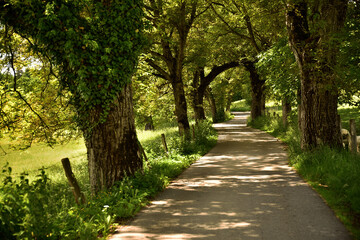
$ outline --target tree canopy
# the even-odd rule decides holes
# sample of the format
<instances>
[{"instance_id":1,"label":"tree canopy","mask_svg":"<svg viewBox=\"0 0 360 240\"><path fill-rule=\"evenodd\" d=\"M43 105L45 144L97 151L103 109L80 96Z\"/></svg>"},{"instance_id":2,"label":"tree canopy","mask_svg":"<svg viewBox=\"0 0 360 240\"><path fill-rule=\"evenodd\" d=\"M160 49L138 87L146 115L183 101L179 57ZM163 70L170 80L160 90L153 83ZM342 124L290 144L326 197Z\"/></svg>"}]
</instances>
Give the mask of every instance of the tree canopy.
<instances>
[{"instance_id":1,"label":"tree canopy","mask_svg":"<svg viewBox=\"0 0 360 240\"><path fill-rule=\"evenodd\" d=\"M51 1L31 0L22 1L10 0L0 0L0 43L2 71L0 77L0 126L2 134L12 132L14 136L25 136L29 143L36 139L53 144L82 130L88 151L90 177L94 192L110 186L117 180L142 168L142 162L135 129L134 108L138 125L163 119L176 119L180 131L188 136L190 128L189 119L194 118L200 122L211 110L214 116L223 114L233 96L251 96L251 115L254 119L264 114L266 97L282 100L289 104L300 104L299 119L304 149L310 149L321 144L340 146L340 131L336 108L339 103L359 104L359 63L360 59L359 42L359 5L357 1L336 0L306 1L267 1L233 0L229 1L187 0L166 1L162 0L81 0L77 1L55 0Z\"/></svg>"}]
</instances>

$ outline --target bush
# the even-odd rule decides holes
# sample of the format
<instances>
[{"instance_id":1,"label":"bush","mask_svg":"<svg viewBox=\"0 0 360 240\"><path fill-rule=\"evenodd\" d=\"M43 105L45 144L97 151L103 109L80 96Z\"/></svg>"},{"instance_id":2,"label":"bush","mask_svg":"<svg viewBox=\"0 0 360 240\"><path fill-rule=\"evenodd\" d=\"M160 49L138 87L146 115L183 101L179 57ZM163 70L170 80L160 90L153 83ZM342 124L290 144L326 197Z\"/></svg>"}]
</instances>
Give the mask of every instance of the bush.
<instances>
[{"instance_id":1,"label":"bush","mask_svg":"<svg viewBox=\"0 0 360 240\"><path fill-rule=\"evenodd\" d=\"M144 147L150 156L149 160L142 172L138 172L132 177L126 177L110 189L99 193L92 197L86 188L86 193L88 200L85 205L76 205L74 198L66 182L62 183L53 182L43 168L31 183L27 174L22 174L19 179L13 178L11 167L5 166L0 177L0 225L0 239L97 239L101 237L105 238L111 230L110 225L131 217L169 184L170 180L179 175L184 169L188 167L202 154L206 153L216 142L216 133L209 122L205 121L198 124L195 128L195 138L191 140L182 138L173 132L168 145L171 152L165 155L161 147L161 140L157 137L147 141ZM79 182L83 187L87 184ZM75 165L75 168L83 167Z\"/></svg>"}]
</instances>

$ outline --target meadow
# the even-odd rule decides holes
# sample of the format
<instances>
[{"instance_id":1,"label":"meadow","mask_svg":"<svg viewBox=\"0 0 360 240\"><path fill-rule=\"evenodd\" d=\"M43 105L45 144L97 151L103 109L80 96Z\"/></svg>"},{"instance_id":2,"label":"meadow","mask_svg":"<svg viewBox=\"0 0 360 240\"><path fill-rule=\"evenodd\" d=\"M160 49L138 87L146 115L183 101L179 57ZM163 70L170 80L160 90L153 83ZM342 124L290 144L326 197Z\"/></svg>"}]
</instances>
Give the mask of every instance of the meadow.
<instances>
[{"instance_id":1,"label":"meadow","mask_svg":"<svg viewBox=\"0 0 360 240\"><path fill-rule=\"evenodd\" d=\"M3 150L0 159L0 163L4 166L0 176L0 239L91 239L106 238L114 226L130 218L151 200L158 192L163 190L170 182L174 178L214 146L216 142L217 135L210 122L205 121L195 127L195 134L190 141L180 137L174 124L162 126L154 131L138 131L138 136L148 158L148 162L144 162L144 171L136 173L134 177L128 177L119 182L113 187L94 196L90 194L86 156L86 149L82 140L73 141L65 145L61 145L50 148L43 144L39 143L24 151L12 150L6 142L1 143ZM60 160L65 157L69 158L75 175L87 200L85 205L77 205L67 182ZM161 143L161 133L166 135L169 152L165 153Z\"/></svg>"}]
</instances>

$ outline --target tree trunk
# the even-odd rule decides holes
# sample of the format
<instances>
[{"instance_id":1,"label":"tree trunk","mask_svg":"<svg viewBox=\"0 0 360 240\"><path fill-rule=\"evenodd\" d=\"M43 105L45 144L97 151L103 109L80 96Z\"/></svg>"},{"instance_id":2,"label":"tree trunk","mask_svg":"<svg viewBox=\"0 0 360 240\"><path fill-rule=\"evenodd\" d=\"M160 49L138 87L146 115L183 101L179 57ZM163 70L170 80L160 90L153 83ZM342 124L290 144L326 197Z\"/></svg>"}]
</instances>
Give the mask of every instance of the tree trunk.
<instances>
[{"instance_id":1,"label":"tree trunk","mask_svg":"<svg viewBox=\"0 0 360 240\"><path fill-rule=\"evenodd\" d=\"M205 119L205 113L203 105L203 100L205 93L206 90L210 84L218 75L227 70L235 67L239 66L239 62L230 62L217 66L213 66L210 72L205 77L205 72L204 67L200 67L194 72L194 76L192 84L193 89L193 103L196 121Z\"/></svg>"},{"instance_id":2,"label":"tree trunk","mask_svg":"<svg viewBox=\"0 0 360 240\"><path fill-rule=\"evenodd\" d=\"M195 120L197 123L202 120L204 120L206 119L205 112L203 105L204 93L195 90L193 96L193 105L195 116Z\"/></svg>"},{"instance_id":3,"label":"tree trunk","mask_svg":"<svg viewBox=\"0 0 360 240\"><path fill-rule=\"evenodd\" d=\"M180 134L182 135L184 133L187 135L190 131L190 127L188 119L187 110L187 105L185 95L184 86L182 80L182 79L173 78L172 85L175 102L175 111L177 119Z\"/></svg>"},{"instance_id":4,"label":"tree trunk","mask_svg":"<svg viewBox=\"0 0 360 240\"><path fill-rule=\"evenodd\" d=\"M128 83L114 101L106 121L97 125L93 128L91 132L85 132L85 143L87 148L88 164L91 189L92 193L111 187L115 182L120 180L125 176L133 175L138 170L142 169L142 163L135 127L132 99L131 86ZM99 120L100 109L90 112L91 117L90 124L95 123Z\"/></svg>"},{"instance_id":5,"label":"tree trunk","mask_svg":"<svg viewBox=\"0 0 360 240\"><path fill-rule=\"evenodd\" d=\"M298 114L298 129L301 134L302 127L301 124L302 126L301 115L301 88L298 88L297 92L298 108L297 110Z\"/></svg>"},{"instance_id":6,"label":"tree trunk","mask_svg":"<svg viewBox=\"0 0 360 240\"><path fill-rule=\"evenodd\" d=\"M341 136L337 111L338 91L336 81L336 75L334 71L336 64L336 56L338 52L338 43L332 36L339 32L343 26L346 16L347 0L322 0L318 1L311 6L312 12L319 13L319 18L316 23L311 23L312 26L319 26L321 21L321 28L317 29L309 29L308 16L308 6L305 0L301 1L292 1L288 4L287 19L287 25L290 45L295 56L300 69L301 89L301 130L302 134L301 145L303 149L310 149L315 147L320 144L324 144L334 147L341 147Z\"/></svg>"},{"instance_id":7,"label":"tree trunk","mask_svg":"<svg viewBox=\"0 0 360 240\"><path fill-rule=\"evenodd\" d=\"M231 108L231 105L233 97L233 93L231 93L229 92L227 96L226 103L226 108L225 108L227 112L230 112Z\"/></svg>"},{"instance_id":8,"label":"tree trunk","mask_svg":"<svg viewBox=\"0 0 360 240\"><path fill-rule=\"evenodd\" d=\"M200 75L203 74L203 69L199 68L200 69L195 70L193 79L192 84L192 89L193 87L192 94L192 102L193 108L195 115L195 119L196 123L197 123L202 120L206 119L203 104L203 102L205 91L204 87L200 87Z\"/></svg>"},{"instance_id":9,"label":"tree trunk","mask_svg":"<svg viewBox=\"0 0 360 240\"><path fill-rule=\"evenodd\" d=\"M264 92L265 88L265 81L260 79L260 76L259 76L255 67L255 63L253 61L247 60L243 62L243 64L248 72L249 70L251 82L252 97L251 112L251 118L254 119L261 116L265 114L265 96Z\"/></svg>"},{"instance_id":10,"label":"tree trunk","mask_svg":"<svg viewBox=\"0 0 360 240\"><path fill-rule=\"evenodd\" d=\"M205 93L209 103L210 103L211 108L212 120L213 118L213 123L216 123L217 121L217 113L216 102L214 97L212 93L210 88L208 88Z\"/></svg>"},{"instance_id":11,"label":"tree trunk","mask_svg":"<svg viewBox=\"0 0 360 240\"><path fill-rule=\"evenodd\" d=\"M291 111L291 104L289 100L289 97L285 96L282 101L282 117L283 125L286 126L287 126L288 122L288 117Z\"/></svg>"}]
</instances>

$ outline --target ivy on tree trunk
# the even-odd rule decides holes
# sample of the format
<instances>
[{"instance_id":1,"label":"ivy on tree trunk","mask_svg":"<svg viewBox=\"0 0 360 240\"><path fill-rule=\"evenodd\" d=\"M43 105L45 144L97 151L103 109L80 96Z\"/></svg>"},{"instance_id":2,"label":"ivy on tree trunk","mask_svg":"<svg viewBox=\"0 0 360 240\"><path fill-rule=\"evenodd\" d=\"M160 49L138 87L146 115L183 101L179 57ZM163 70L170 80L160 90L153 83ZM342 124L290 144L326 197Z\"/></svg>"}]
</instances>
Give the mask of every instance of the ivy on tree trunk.
<instances>
[{"instance_id":1,"label":"ivy on tree trunk","mask_svg":"<svg viewBox=\"0 0 360 240\"><path fill-rule=\"evenodd\" d=\"M143 23L142 0L107 0L103 1L91 0L68 1L64 0L54 1L43 1L35 0L21 1L1 0L0 5L0 23L13 27L15 31L33 42L32 46L34 51L45 55L52 60L59 70L59 80L63 87L72 93L72 102L77 112L77 122L84 135L88 154L90 182L93 193L111 186L125 175L130 175L141 169L142 165L135 128L130 82L141 50L144 43L144 37L142 33Z\"/></svg>"}]
</instances>

